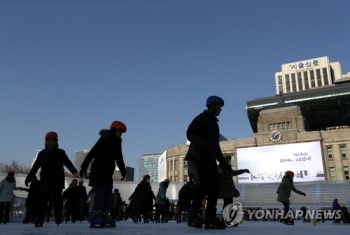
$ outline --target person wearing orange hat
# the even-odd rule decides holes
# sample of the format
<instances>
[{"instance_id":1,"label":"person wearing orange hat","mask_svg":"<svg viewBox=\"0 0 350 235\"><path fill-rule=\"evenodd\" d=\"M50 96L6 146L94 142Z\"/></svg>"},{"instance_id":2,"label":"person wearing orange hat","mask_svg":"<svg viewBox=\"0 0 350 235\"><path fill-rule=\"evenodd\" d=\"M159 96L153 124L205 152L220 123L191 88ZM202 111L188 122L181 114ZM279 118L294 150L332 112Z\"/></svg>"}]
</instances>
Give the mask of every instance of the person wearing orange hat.
<instances>
[{"instance_id":1,"label":"person wearing orange hat","mask_svg":"<svg viewBox=\"0 0 350 235\"><path fill-rule=\"evenodd\" d=\"M5 224L10 221L9 220L9 209L14 197L13 190L21 190L21 187L17 187L16 185L16 181L14 175L14 171L9 171L7 175L0 183L0 224L1 222ZM4 212L5 210L5 216L3 216Z\"/></svg>"},{"instance_id":2,"label":"person wearing orange hat","mask_svg":"<svg viewBox=\"0 0 350 235\"><path fill-rule=\"evenodd\" d=\"M279 221L288 225L294 225L294 220L291 218L287 218L287 215L289 211L290 205L290 201L289 199L291 195L291 191L293 191L298 194L305 196L307 195L303 192L296 189L293 182L294 174L294 172L290 171L286 171L281 183L279 185L276 193L278 194L277 201L281 202L284 207L284 211L283 218Z\"/></svg>"},{"instance_id":3,"label":"person wearing orange hat","mask_svg":"<svg viewBox=\"0 0 350 235\"><path fill-rule=\"evenodd\" d=\"M117 164L122 176L121 180L124 180L127 174L122 152L122 134L127 131L126 125L120 121L113 121L110 126L110 129L104 129L99 132L100 138L89 152L83 162L79 173L81 177L84 177L91 162L90 179L89 186L94 187L95 191L95 196L92 214L90 217L90 227L115 227L117 222L109 216L110 204L113 186L113 175Z\"/></svg>"},{"instance_id":4,"label":"person wearing orange hat","mask_svg":"<svg viewBox=\"0 0 350 235\"><path fill-rule=\"evenodd\" d=\"M163 223L167 223L168 221L166 210L167 200L166 194L168 186L169 186L169 179L165 178L162 182L159 183L159 188L156 197L155 207L156 209L156 223L162 222Z\"/></svg>"},{"instance_id":5,"label":"person wearing orange hat","mask_svg":"<svg viewBox=\"0 0 350 235\"><path fill-rule=\"evenodd\" d=\"M58 133L51 131L45 135L45 149L39 152L35 161L30 171L25 180L25 184L28 188L28 185L40 167L40 197L39 208L35 225L35 227L42 227L45 219L48 202L53 202L55 206L55 221L58 226L62 222L61 218L63 206L62 201L62 191L65 187L64 167L67 167L70 172L77 178L79 175L77 170L74 166L64 150L59 148L58 141Z\"/></svg>"},{"instance_id":6,"label":"person wearing orange hat","mask_svg":"<svg viewBox=\"0 0 350 235\"><path fill-rule=\"evenodd\" d=\"M148 223L152 216L151 217L151 213L153 210L153 201L155 198L155 196L152 190L152 188L150 184L150 176L147 174L143 176L143 179L135 190L133 194L134 202L133 221L136 223L138 222L138 219L142 214L143 216L144 223Z\"/></svg>"},{"instance_id":7,"label":"person wearing orange hat","mask_svg":"<svg viewBox=\"0 0 350 235\"><path fill-rule=\"evenodd\" d=\"M71 218L72 223L75 223L78 218L79 212L79 207L80 191L78 187L77 188L78 183L78 179L72 179L70 186L63 192L62 197L63 201L65 201L65 222L67 223Z\"/></svg>"}]
</instances>

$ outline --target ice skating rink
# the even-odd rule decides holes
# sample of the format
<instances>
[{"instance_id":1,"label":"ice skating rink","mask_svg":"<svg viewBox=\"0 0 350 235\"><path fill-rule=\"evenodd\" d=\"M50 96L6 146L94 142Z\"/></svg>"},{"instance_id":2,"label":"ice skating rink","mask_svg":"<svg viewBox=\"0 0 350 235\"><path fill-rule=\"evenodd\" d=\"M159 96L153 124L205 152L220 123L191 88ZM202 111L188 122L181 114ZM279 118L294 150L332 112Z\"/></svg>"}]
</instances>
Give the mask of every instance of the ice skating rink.
<instances>
[{"instance_id":1,"label":"ice skating rink","mask_svg":"<svg viewBox=\"0 0 350 235\"><path fill-rule=\"evenodd\" d=\"M350 224L333 224L332 221L323 222L319 222L315 225L299 221L296 221L294 226L283 224L279 222L251 221L245 221L237 227L230 227L223 230L208 230L189 227L184 223L178 224L174 221L169 221L169 223L159 224L152 222L148 224L140 223L134 223L130 220L117 222L117 227L113 228L90 229L87 221L81 222L77 222L74 224L70 222L61 224L57 227L54 222L45 223L42 228L35 228L33 224L25 224L18 222L14 222L0 225L0 234L3 235L57 235L77 235L100 234L108 234L139 235L152 235L156 234L163 235L178 235L189 234L193 235L198 234L233 234L256 235L290 235L310 235L314 234L321 235L348 235L350 230Z\"/></svg>"}]
</instances>

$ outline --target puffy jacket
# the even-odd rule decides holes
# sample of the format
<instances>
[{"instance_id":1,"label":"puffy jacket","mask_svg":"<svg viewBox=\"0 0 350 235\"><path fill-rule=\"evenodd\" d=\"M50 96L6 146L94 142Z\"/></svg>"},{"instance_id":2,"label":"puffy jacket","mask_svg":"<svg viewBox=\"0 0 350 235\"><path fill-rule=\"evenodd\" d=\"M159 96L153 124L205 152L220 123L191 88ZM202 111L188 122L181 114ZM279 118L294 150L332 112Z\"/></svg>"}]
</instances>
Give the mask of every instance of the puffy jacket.
<instances>
[{"instance_id":1,"label":"puffy jacket","mask_svg":"<svg viewBox=\"0 0 350 235\"><path fill-rule=\"evenodd\" d=\"M291 195L291 191L293 191L298 194L302 195L304 193L301 191L297 190L294 186L293 181L291 178L287 177L284 176L281 183L278 188L278 194L277 201L282 202L284 202L290 204L290 200L289 199Z\"/></svg>"},{"instance_id":2,"label":"puffy jacket","mask_svg":"<svg viewBox=\"0 0 350 235\"><path fill-rule=\"evenodd\" d=\"M202 161L207 161L216 162L216 160L223 164L224 164L224 159L219 143L220 136L220 132L218 124L218 120L215 115L211 113L207 110L204 110L203 112L193 119L189 126L187 130L187 139L193 144L194 144L201 153L202 157Z\"/></svg>"},{"instance_id":3,"label":"puffy jacket","mask_svg":"<svg viewBox=\"0 0 350 235\"><path fill-rule=\"evenodd\" d=\"M162 181L159 185L159 187L158 192L156 197L156 201L155 203L159 205L166 205L165 198L166 200L166 196L167 188L165 185L167 185L163 182Z\"/></svg>"},{"instance_id":4,"label":"puffy jacket","mask_svg":"<svg viewBox=\"0 0 350 235\"><path fill-rule=\"evenodd\" d=\"M116 162L122 176L126 176L126 171L125 164L123 158L121 145L122 141L121 139L117 138L111 130L101 130L99 139L90 151L84 160L81 166L82 169L86 170L93 159L90 172L90 177L89 186L96 187L102 187L113 188L113 181L112 176L115 170L115 164Z\"/></svg>"},{"instance_id":5,"label":"puffy jacket","mask_svg":"<svg viewBox=\"0 0 350 235\"><path fill-rule=\"evenodd\" d=\"M18 190L21 188L17 187L16 186L16 182L14 178L12 178L14 179L10 182L7 177L5 177L0 183L0 202L10 202L14 199L14 195L13 190Z\"/></svg>"},{"instance_id":6,"label":"puffy jacket","mask_svg":"<svg viewBox=\"0 0 350 235\"><path fill-rule=\"evenodd\" d=\"M40 192L47 192L51 190L61 190L65 188L65 183L64 166L68 168L71 173L73 174L77 172L77 170L72 163L63 149L56 148L50 152L47 148L40 151L29 173L26 178L25 182L30 182L33 177L41 167L40 176Z\"/></svg>"},{"instance_id":7,"label":"puffy jacket","mask_svg":"<svg viewBox=\"0 0 350 235\"><path fill-rule=\"evenodd\" d=\"M234 197L236 198L240 196L240 194L238 190L236 188L232 177L238 175L245 173L244 170L232 170L231 168L223 170L223 173L220 178L220 185L221 185L219 194L219 198L221 199L226 198L230 198Z\"/></svg>"}]
</instances>

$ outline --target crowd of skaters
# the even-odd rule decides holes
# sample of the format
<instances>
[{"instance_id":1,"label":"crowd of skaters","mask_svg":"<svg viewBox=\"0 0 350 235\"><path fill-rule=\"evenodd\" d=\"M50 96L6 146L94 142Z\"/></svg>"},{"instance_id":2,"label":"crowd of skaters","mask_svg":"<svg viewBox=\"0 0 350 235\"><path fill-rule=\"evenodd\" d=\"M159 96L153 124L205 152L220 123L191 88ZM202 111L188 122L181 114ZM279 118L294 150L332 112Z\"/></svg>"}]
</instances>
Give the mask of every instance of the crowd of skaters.
<instances>
[{"instance_id":1,"label":"crowd of skaters","mask_svg":"<svg viewBox=\"0 0 350 235\"><path fill-rule=\"evenodd\" d=\"M98 139L87 155L78 171L69 159L64 150L58 147L58 133L51 131L45 135L45 147L38 155L25 181L26 188L22 189L29 192L26 204L28 211L24 223L34 223L36 227L42 227L45 221L45 216L51 213L52 207L54 212L54 219L57 225L63 222L74 222L88 219L91 228L98 227L116 227L116 220L126 220L130 217L136 223L142 220L145 224L151 221L158 223L166 223L170 219L174 219L178 222L186 221L188 226L209 229L226 229L225 221L217 217L217 200L222 197L225 206L233 202L233 198L239 197L239 191L234 187L233 176L245 173L250 173L248 169L233 170L230 164L230 157L224 157L219 145L220 133L217 116L219 116L225 101L219 96L209 96L206 101L207 109L195 117L189 125L186 134L191 144L184 160L188 161L189 180L179 191L179 199L176 205L172 204L166 196L169 180L165 179L160 183L157 195L152 191L149 175L145 175L129 199L129 205L121 201L119 190L113 188L113 181L112 177L116 164L120 170L122 178L119 180L124 180L127 173L122 152L122 134L127 131L126 125L120 121L113 121L109 129L100 130ZM285 214L289 209L291 190L306 197L306 194L296 189L293 183L294 172L287 171L277 191L278 195L277 200L283 204ZM7 184L12 183L10 190L23 190L15 185L14 172L9 172L7 177L0 183L0 222L8 222L8 202L13 200L13 198L2 199ZM75 176L69 187L65 190L64 166ZM90 164L89 186L93 188L87 193L82 181ZM292 220L284 219L280 221L287 224L293 224ZM35 175L40 168L40 181ZM3 219L3 210L6 214Z\"/></svg>"}]
</instances>

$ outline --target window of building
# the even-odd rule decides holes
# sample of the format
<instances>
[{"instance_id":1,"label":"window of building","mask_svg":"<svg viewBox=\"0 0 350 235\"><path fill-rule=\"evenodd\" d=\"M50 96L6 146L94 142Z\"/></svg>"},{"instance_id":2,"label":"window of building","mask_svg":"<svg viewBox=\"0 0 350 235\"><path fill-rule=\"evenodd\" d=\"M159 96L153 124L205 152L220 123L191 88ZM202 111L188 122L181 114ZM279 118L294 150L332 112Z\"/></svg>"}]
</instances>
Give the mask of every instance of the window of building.
<instances>
[{"instance_id":1,"label":"window of building","mask_svg":"<svg viewBox=\"0 0 350 235\"><path fill-rule=\"evenodd\" d=\"M287 91L285 92L289 93L290 91L290 86L289 75L287 75L289 74L285 75L286 83L286 89Z\"/></svg>"},{"instance_id":2,"label":"window of building","mask_svg":"<svg viewBox=\"0 0 350 235\"><path fill-rule=\"evenodd\" d=\"M173 170L173 162L174 161L170 160L170 170Z\"/></svg>"},{"instance_id":3,"label":"window of building","mask_svg":"<svg viewBox=\"0 0 350 235\"><path fill-rule=\"evenodd\" d=\"M293 92L297 91L296 86L296 78L294 73L291 75L292 85Z\"/></svg>"},{"instance_id":4,"label":"window of building","mask_svg":"<svg viewBox=\"0 0 350 235\"><path fill-rule=\"evenodd\" d=\"M346 154L346 146L340 146L341 155L343 158L347 157Z\"/></svg>"},{"instance_id":5,"label":"window of building","mask_svg":"<svg viewBox=\"0 0 350 235\"><path fill-rule=\"evenodd\" d=\"M273 125L275 130L276 128L277 130L277 123L275 123Z\"/></svg>"},{"instance_id":6,"label":"window of building","mask_svg":"<svg viewBox=\"0 0 350 235\"><path fill-rule=\"evenodd\" d=\"M343 167L344 175L345 180L349 180L350 178L349 174L349 170L348 166L345 166Z\"/></svg>"},{"instance_id":7,"label":"window of building","mask_svg":"<svg viewBox=\"0 0 350 235\"><path fill-rule=\"evenodd\" d=\"M282 130L285 130L286 128L286 123L284 121L282 124Z\"/></svg>"},{"instance_id":8,"label":"window of building","mask_svg":"<svg viewBox=\"0 0 350 235\"><path fill-rule=\"evenodd\" d=\"M173 182L173 176L170 176L170 180L168 181Z\"/></svg>"},{"instance_id":9,"label":"window of building","mask_svg":"<svg viewBox=\"0 0 350 235\"><path fill-rule=\"evenodd\" d=\"M322 72L323 71L324 84L326 85L329 85L328 79L328 75L327 70L326 68L323 68Z\"/></svg>"},{"instance_id":10,"label":"window of building","mask_svg":"<svg viewBox=\"0 0 350 235\"><path fill-rule=\"evenodd\" d=\"M315 82L314 71L312 70L310 70L310 76L311 88L315 87Z\"/></svg>"},{"instance_id":11,"label":"window of building","mask_svg":"<svg viewBox=\"0 0 350 235\"><path fill-rule=\"evenodd\" d=\"M286 122L286 125L287 129L291 129L291 125L290 122Z\"/></svg>"},{"instance_id":12,"label":"window of building","mask_svg":"<svg viewBox=\"0 0 350 235\"><path fill-rule=\"evenodd\" d=\"M231 165L235 165L235 158L234 154L231 154L231 159L230 163Z\"/></svg>"},{"instance_id":13,"label":"window of building","mask_svg":"<svg viewBox=\"0 0 350 235\"><path fill-rule=\"evenodd\" d=\"M188 176L186 175L184 175L184 182L187 182L188 180Z\"/></svg>"},{"instance_id":14,"label":"window of building","mask_svg":"<svg viewBox=\"0 0 350 235\"><path fill-rule=\"evenodd\" d=\"M316 69L317 86L319 87L322 86L321 73L320 69Z\"/></svg>"},{"instance_id":15,"label":"window of building","mask_svg":"<svg viewBox=\"0 0 350 235\"><path fill-rule=\"evenodd\" d=\"M188 162L186 161L184 161L184 168L187 169L188 167Z\"/></svg>"},{"instance_id":16,"label":"window of building","mask_svg":"<svg viewBox=\"0 0 350 235\"><path fill-rule=\"evenodd\" d=\"M331 180L336 180L336 177L335 168L333 167L328 168L330 169L330 172Z\"/></svg>"},{"instance_id":17,"label":"window of building","mask_svg":"<svg viewBox=\"0 0 350 235\"><path fill-rule=\"evenodd\" d=\"M178 168L178 160L174 160L174 170L177 170Z\"/></svg>"},{"instance_id":18,"label":"window of building","mask_svg":"<svg viewBox=\"0 0 350 235\"><path fill-rule=\"evenodd\" d=\"M302 83L302 79L301 72L299 72L297 73L298 85L298 90L301 91L303 90Z\"/></svg>"},{"instance_id":19,"label":"window of building","mask_svg":"<svg viewBox=\"0 0 350 235\"><path fill-rule=\"evenodd\" d=\"M327 152L328 158L333 158L332 147L327 147Z\"/></svg>"},{"instance_id":20,"label":"window of building","mask_svg":"<svg viewBox=\"0 0 350 235\"><path fill-rule=\"evenodd\" d=\"M269 124L269 130L273 130L273 124Z\"/></svg>"},{"instance_id":21,"label":"window of building","mask_svg":"<svg viewBox=\"0 0 350 235\"><path fill-rule=\"evenodd\" d=\"M167 171L170 171L169 162L168 160L167 163Z\"/></svg>"},{"instance_id":22,"label":"window of building","mask_svg":"<svg viewBox=\"0 0 350 235\"><path fill-rule=\"evenodd\" d=\"M178 175L174 176L174 182L178 182L178 176L176 176Z\"/></svg>"},{"instance_id":23,"label":"window of building","mask_svg":"<svg viewBox=\"0 0 350 235\"><path fill-rule=\"evenodd\" d=\"M308 73L307 71L304 71L304 78L305 90L308 90L309 88Z\"/></svg>"}]
</instances>

